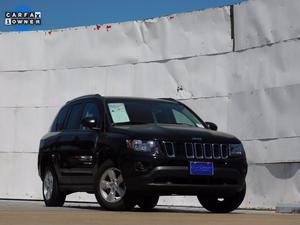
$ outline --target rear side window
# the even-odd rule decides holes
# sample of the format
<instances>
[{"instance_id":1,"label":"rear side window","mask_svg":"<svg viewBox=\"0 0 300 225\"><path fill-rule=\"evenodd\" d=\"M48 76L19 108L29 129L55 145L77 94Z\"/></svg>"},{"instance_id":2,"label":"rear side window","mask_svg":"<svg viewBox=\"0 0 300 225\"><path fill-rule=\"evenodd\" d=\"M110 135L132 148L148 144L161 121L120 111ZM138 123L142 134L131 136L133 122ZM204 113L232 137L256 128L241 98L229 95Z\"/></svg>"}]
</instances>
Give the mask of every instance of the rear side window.
<instances>
[{"instance_id":1,"label":"rear side window","mask_svg":"<svg viewBox=\"0 0 300 225\"><path fill-rule=\"evenodd\" d=\"M68 109L66 106L62 108L59 112L57 116L52 125L51 130L52 132L59 131L64 129L64 121L65 121L68 110Z\"/></svg>"},{"instance_id":2,"label":"rear side window","mask_svg":"<svg viewBox=\"0 0 300 225\"><path fill-rule=\"evenodd\" d=\"M82 114L83 105L81 104L76 104L72 106L70 115L68 121L67 125L67 129L79 129L80 127L81 118Z\"/></svg>"}]
</instances>

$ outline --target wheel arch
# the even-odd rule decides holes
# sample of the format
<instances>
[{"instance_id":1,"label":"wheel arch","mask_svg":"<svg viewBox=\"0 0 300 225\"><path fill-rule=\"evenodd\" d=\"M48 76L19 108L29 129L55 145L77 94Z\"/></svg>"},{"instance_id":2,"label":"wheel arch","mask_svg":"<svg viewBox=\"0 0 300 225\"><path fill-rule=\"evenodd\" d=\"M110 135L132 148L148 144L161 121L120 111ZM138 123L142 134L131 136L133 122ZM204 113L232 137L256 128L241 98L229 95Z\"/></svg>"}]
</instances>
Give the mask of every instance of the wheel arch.
<instances>
[{"instance_id":1,"label":"wheel arch","mask_svg":"<svg viewBox=\"0 0 300 225\"><path fill-rule=\"evenodd\" d=\"M121 147L121 146L116 147L116 148L108 146L106 148L98 151L96 155L97 161L97 167L99 168L105 161L109 160L113 162L119 169L121 165L122 151L124 151Z\"/></svg>"},{"instance_id":2,"label":"wheel arch","mask_svg":"<svg viewBox=\"0 0 300 225\"><path fill-rule=\"evenodd\" d=\"M46 154L48 155L43 155L45 156L41 159L39 167L40 167L40 178L43 180L44 175L47 167L51 167L52 168L54 173L56 173L53 175L57 176L53 163L51 159L50 155Z\"/></svg>"}]
</instances>

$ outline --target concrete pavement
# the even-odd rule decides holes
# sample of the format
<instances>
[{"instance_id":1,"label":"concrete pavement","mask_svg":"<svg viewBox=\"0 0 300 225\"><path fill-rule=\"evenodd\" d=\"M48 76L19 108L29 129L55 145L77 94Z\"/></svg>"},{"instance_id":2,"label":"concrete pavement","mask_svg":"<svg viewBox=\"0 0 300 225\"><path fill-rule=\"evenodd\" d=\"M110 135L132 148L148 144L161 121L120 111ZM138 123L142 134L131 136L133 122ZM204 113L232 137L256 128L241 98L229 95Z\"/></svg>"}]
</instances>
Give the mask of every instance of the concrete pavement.
<instances>
[{"instance_id":1,"label":"concrete pavement","mask_svg":"<svg viewBox=\"0 0 300 225\"><path fill-rule=\"evenodd\" d=\"M95 225L158 225L216 225L300 225L300 214L277 214L273 211L237 210L229 214L213 214L208 212L201 208L175 207L159 206L151 212L140 212L137 207L134 211L128 212L116 212L106 211L96 204L72 203L66 203L64 207L57 207L49 208L44 206L43 202L33 201L14 201L0 200L0 225L70 225Z\"/></svg>"}]
</instances>

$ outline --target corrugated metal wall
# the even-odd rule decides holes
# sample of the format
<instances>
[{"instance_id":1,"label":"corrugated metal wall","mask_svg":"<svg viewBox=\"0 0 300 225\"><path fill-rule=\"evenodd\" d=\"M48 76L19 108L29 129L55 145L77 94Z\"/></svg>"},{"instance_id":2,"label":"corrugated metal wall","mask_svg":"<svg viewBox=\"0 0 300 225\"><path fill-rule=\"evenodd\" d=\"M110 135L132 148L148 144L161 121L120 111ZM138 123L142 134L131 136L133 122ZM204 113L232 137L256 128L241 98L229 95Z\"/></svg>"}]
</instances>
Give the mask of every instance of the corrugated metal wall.
<instances>
[{"instance_id":1,"label":"corrugated metal wall","mask_svg":"<svg viewBox=\"0 0 300 225\"><path fill-rule=\"evenodd\" d=\"M297 118L300 111L300 75L298 77L300 52L300 26L297 22L299 18L300 3L296 0L251 0L234 6L234 22L232 27L229 7L180 14L143 21L136 21L117 24L108 24L59 30L18 33L14 32L0 34L0 175L0 198L41 198L41 183L37 174L37 155L39 139L47 130L59 107L71 98L90 93L99 93L103 95L120 95L154 97L172 97L181 100L195 110L204 120L215 121L221 130L230 132L241 138L245 145L249 161L248 190L243 207L274 207L279 202L299 201L300 193L300 140L299 136L300 119ZM163 197L160 204L200 205L194 197L181 197L171 198ZM87 195L75 194L68 199L95 200ZM234 42L231 38L231 31L234 26Z\"/></svg>"}]
</instances>

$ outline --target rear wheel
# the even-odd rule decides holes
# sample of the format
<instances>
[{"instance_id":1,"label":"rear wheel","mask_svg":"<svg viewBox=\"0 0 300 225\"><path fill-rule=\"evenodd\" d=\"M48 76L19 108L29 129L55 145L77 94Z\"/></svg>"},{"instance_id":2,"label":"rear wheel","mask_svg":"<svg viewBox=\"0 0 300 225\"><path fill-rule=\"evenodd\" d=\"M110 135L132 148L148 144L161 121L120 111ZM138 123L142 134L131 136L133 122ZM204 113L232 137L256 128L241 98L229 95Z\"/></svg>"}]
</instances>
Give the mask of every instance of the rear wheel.
<instances>
[{"instance_id":1,"label":"rear wheel","mask_svg":"<svg viewBox=\"0 0 300 225\"><path fill-rule=\"evenodd\" d=\"M147 211L151 210L157 205L159 198L159 196L157 195L148 195L150 196L145 196L139 197L138 201L137 199L137 204L142 210Z\"/></svg>"},{"instance_id":2,"label":"rear wheel","mask_svg":"<svg viewBox=\"0 0 300 225\"><path fill-rule=\"evenodd\" d=\"M243 201L245 196L246 190L246 185L245 187L242 191L238 192L233 195L229 197L222 197L222 198L210 196L197 196L200 203L203 207L209 211L216 213L227 213L232 211L238 208Z\"/></svg>"},{"instance_id":3,"label":"rear wheel","mask_svg":"<svg viewBox=\"0 0 300 225\"><path fill-rule=\"evenodd\" d=\"M127 189L120 170L112 161L108 160L101 165L98 172L96 179L96 191L95 195L100 205L106 209L111 210L131 210L135 206L136 202L134 197Z\"/></svg>"},{"instance_id":4,"label":"rear wheel","mask_svg":"<svg viewBox=\"0 0 300 225\"><path fill-rule=\"evenodd\" d=\"M43 178L43 195L44 201L46 206L63 206L64 202L65 202L66 194L65 194L59 190L58 181L54 171L51 167L47 167L45 170L45 172Z\"/></svg>"}]
</instances>

